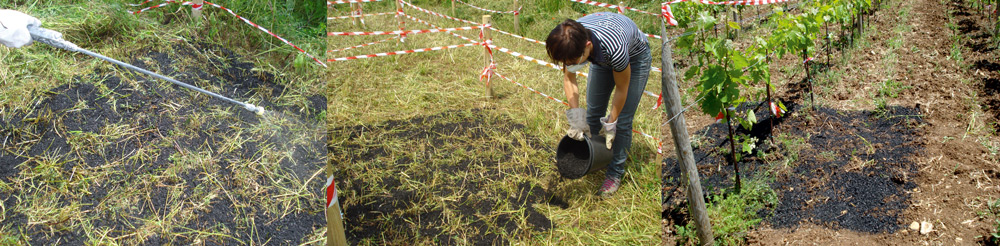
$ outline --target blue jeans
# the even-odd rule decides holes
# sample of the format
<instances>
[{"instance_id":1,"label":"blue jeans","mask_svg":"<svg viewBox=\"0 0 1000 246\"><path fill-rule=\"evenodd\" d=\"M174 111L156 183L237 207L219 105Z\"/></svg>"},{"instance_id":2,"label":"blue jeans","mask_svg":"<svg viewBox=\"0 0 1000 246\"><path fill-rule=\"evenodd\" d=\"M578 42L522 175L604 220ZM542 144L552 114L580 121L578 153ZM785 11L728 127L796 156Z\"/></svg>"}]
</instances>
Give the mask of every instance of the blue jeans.
<instances>
[{"instance_id":1,"label":"blue jeans","mask_svg":"<svg viewBox=\"0 0 1000 246\"><path fill-rule=\"evenodd\" d=\"M624 172L624 166L632 141L632 127L633 119L648 80L651 63L651 55L648 49L645 53L631 58L629 63L631 68L630 82L625 103L617 119L616 135L612 145L612 155L611 163L607 166L606 177L620 179ZM602 128L600 118L606 116L615 85L613 75L613 69L591 63L590 72L588 77L586 98L587 104L587 115L586 119L594 136L599 135Z\"/></svg>"}]
</instances>

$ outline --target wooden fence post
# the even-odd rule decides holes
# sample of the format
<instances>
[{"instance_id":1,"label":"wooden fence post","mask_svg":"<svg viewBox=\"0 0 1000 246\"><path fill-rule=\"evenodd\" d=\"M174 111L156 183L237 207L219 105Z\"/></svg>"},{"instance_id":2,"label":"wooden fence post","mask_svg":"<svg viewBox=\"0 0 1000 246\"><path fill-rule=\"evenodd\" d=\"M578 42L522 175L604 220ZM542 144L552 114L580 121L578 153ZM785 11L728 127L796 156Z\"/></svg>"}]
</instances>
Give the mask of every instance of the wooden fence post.
<instances>
[{"instance_id":1,"label":"wooden fence post","mask_svg":"<svg viewBox=\"0 0 1000 246\"><path fill-rule=\"evenodd\" d=\"M355 18L359 21L362 26L366 26L363 15L362 4L363 3L351 3L351 9L352 9L351 13L352 17L352 22Z\"/></svg>"},{"instance_id":2,"label":"wooden fence post","mask_svg":"<svg viewBox=\"0 0 1000 246\"><path fill-rule=\"evenodd\" d=\"M200 21L201 20L203 16L201 8L192 8L192 16L196 21ZM194 6L203 6L204 2L204 0L193 0L192 2Z\"/></svg>"},{"instance_id":3,"label":"wooden fence post","mask_svg":"<svg viewBox=\"0 0 1000 246\"><path fill-rule=\"evenodd\" d=\"M490 30L488 27L482 29L483 35L482 43L492 39ZM494 98L494 92L491 83L486 83L486 94L488 98ZM491 15L482 15L482 25L486 26L491 26ZM484 50L484 58L486 66L490 66L490 63L492 58L488 50Z\"/></svg>"},{"instance_id":4,"label":"wooden fence post","mask_svg":"<svg viewBox=\"0 0 1000 246\"><path fill-rule=\"evenodd\" d=\"M327 246L347 246L346 236L339 201L335 201L326 209L327 225L328 225L327 232Z\"/></svg>"},{"instance_id":5,"label":"wooden fence post","mask_svg":"<svg viewBox=\"0 0 1000 246\"><path fill-rule=\"evenodd\" d=\"M396 0L397 13L396 15L400 31L405 31L405 23L402 18L403 10L402 6L403 6L401 0ZM406 35L405 34L401 34L399 35L400 39L400 42L405 42Z\"/></svg>"},{"instance_id":6,"label":"wooden fence post","mask_svg":"<svg viewBox=\"0 0 1000 246\"><path fill-rule=\"evenodd\" d=\"M676 81L676 75L672 58L672 48L669 44L670 40L666 31L664 20L661 18L661 34L663 38L661 53L662 65L661 89L664 100L666 115L668 119L674 118L669 124L674 142L678 163L681 167L684 179L688 182L687 196L689 213L695 223L698 236L702 245L714 245L714 238L707 212L698 172L694 159L693 153L682 110L680 93Z\"/></svg>"},{"instance_id":7,"label":"wooden fence post","mask_svg":"<svg viewBox=\"0 0 1000 246\"><path fill-rule=\"evenodd\" d=\"M359 9L355 6L353 5L356 3L350 3L351 7L351 24L353 24L357 25L358 23L358 19L361 19L360 16L357 16L358 10Z\"/></svg>"},{"instance_id":8,"label":"wooden fence post","mask_svg":"<svg viewBox=\"0 0 1000 246\"><path fill-rule=\"evenodd\" d=\"M519 19L520 17L518 0L514 0L513 3L513 11L515 11L514 15L514 19L515 33L517 34L521 34L520 30Z\"/></svg>"}]
</instances>

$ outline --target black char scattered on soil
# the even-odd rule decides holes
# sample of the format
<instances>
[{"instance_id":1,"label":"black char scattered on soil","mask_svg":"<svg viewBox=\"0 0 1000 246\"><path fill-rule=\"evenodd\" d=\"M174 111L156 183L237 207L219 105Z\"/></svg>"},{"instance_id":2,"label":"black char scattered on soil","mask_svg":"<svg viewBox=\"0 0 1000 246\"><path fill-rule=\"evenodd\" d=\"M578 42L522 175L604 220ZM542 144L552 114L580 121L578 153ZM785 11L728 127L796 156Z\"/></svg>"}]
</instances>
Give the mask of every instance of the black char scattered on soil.
<instances>
[{"instance_id":1,"label":"black char scattered on soil","mask_svg":"<svg viewBox=\"0 0 1000 246\"><path fill-rule=\"evenodd\" d=\"M509 238L497 233L498 229L510 235L521 234L517 224L520 219L503 214L490 218L480 217L493 214L492 209L502 204L522 204L530 231L547 231L553 227L550 220L534 208L532 204L545 203L563 207L567 204L537 184L519 180L514 191L492 188L494 182L503 182L506 175L538 175L538 168L531 166L524 168L505 168L505 163L512 161L511 153L522 147L549 152L555 149L530 136L522 142L516 139L508 143L496 143L491 150L506 154L494 159L462 159L454 163L432 164L433 156L450 156L459 151L474 152L477 144L495 139L491 134L517 131L525 127L506 119L494 117L480 109L461 111L454 110L432 115L400 120L391 120L375 125L358 125L332 129L330 138L346 138L348 143L339 147L331 146L331 156L344 156L330 160L337 166L369 161L390 156L398 156L394 163L375 161L372 168L389 169L391 173L406 173L411 180L428 181L437 173L457 174L470 173L477 178L462 179L456 183L440 184L427 189L412 190L395 177L382 177L376 183L338 169L334 177L343 177L340 200L344 207L344 219L349 243L368 239L380 242L384 239L403 238L414 238L417 234L433 238L441 245L452 245L460 242L440 229L444 217L442 208L424 208L418 203L436 197L460 196L457 201L449 203L448 210L464 218L479 218L464 226L480 232L467 240L473 245L509 245ZM395 153L382 147L361 147L360 136L378 136L380 133L396 141L403 139L418 156L416 161L405 155L412 153ZM383 187L388 190L384 195L357 197L370 193L371 187ZM494 170L499 166L503 172L481 172L476 169L484 167ZM415 163L423 163L418 171L409 167ZM381 144L380 140L367 140L375 146ZM421 154L418 145L429 145Z\"/></svg>"},{"instance_id":2,"label":"black char scattered on soil","mask_svg":"<svg viewBox=\"0 0 1000 246\"><path fill-rule=\"evenodd\" d=\"M859 111L847 112L821 107L814 113L811 125L807 125L805 115L775 119L765 110L759 110L757 118L762 120L750 131L739 127L737 133L757 137L757 149L740 163L740 172L743 179L770 171L770 164L754 156L760 151L772 155L790 146L771 147L764 140L771 134L769 126L773 119L776 128L795 138L802 138L804 147L790 171L778 174L766 173L766 175L777 175L770 185L778 194L779 204L756 212L773 227L794 227L805 221L832 227L872 233L893 233L901 227L901 214L909 205L907 191L917 187L913 181L918 172L913 158L920 149L916 126L923 123L917 109L890 105L884 112ZM728 164L728 138L724 123L717 123L695 133L704 136L704 144L693 150L706 196L723 194L733 187L733 167ZM686 197L679 186L681 171L674 158L665 158L662 177L664 206L662 217L681 225L686 224ZM785 102L791 113L797 106L793 102Z\"/></svg>"},{"instance_id":3,"label":"black char scattered on soil","mask_svg":"<svg viewBox=\"0 0 1000 246\"><path fill-rule=\"evenodd\" d=\"M195 150L219 150L226 140L222 136L234 135L233 127L245 128L260 122L258 116L238 106L174 85L143 75L132 75L142 86L133 86L126 83L114 72L97 69L92 74L78 77L73 81L95 81L90 83L71 82L50 90L31 112L14 112L12 117L0 117L0 139L7 139L6 147L22 147L27 149L23 156L0 149L0 180L8 182L17 177L23 163L31 158L47 155L69 155L69 160L61 167L67 171L76 167L93 168L117 161L122 164L106 183L90 186L88 193L73 197L61 196L60 204L79 203L84 211L115 197L106 196L123 185L139 183L137 176L157 173L173 164L169 157L177 152L176 145ZM186 82L201 86L213 85L226 90L217 93L242 101L252 97L258 97L256 105L318 125L324 125L315 121L326 106L326 98L322 95L307 96L309 109L270 103L284 92L284 86L275 83L275 75L261 71L254 71L252 63L243 61L241 56L219 45L206 43L191 43L199 52L216 53L205 65L177 64L178 60L199 60L203 55L190 50L189 46L176 45L170 55L155 51L135 55L128 63ZM228 198L214 198L205 209L194 211L196 218L183 227L199 230L223 227L231 236L245 242L268 242L278 244L295 244L318 228L325 226L325 216L320 212L297 211L284 215L265 212L258 203L249 203L250 207L236 208ZM164 214L169 205L165 197L176 192L191 194L205 174L192 170L164 180L174 186L153 186L149 201L125 212L114 215L101 212L92 222L94 227L113 228L107 237L122 236L140 228L144 222L139 219ZM230 160L258 158L258 146L267 145L295 148L296 164L284 158L281 166L302 170L301 166L318 167L324 165L326 138L310 146L289 146L276 136L262 141L249 140L234 152L217 153L219 174L215 176L226 190L234 190L239 182L231 174ZM42 226L27 225L27 217L13 209L19 207L14 197L27 195L15 193L0 193L0 199L7 209L4 216L25 234L32 235L30 244L47 245L55 244L82 245L88 239L77 230L51 232ZM65 135L75 133L99 133L109 124L124 124L140 132L136 136L113 141L102 149L80 151L77 159ZM207 114L210 107L226 108L235 115L221 119L209 117L198 130L174 143L161 142L161 137L176 129L191 113ZM145 239L144 244L191 244L190 237L177 236L186 231L175 231L172 235L156 235ZM179 98L190 98L197 94L198 100L190 100L193 104L178 106L175 119L162 113L167 103ZM134 159L137 150L151 146L159 147L153 160ZM40 116L41 112L51 112L60 119L58 129L54 129L57 123ZM238 244L233 239L223 237L210 239L213 244ZM309 190L321 190L324 180L317 180L309 184ZM246 222L237 223L237 216L254 216L251 227ZM237 200L254 201L260 198L232 194ZM97 88L98 83L114 93L105 95ZM269 190L257 195L264 197L275 195L277 191ZM86 108L74 109L78 103L86 103ZM295 172L300 178L311 174ZM207 71L202 66L221 68ZM169 90L156 84L170 85ZM316 202L302 198L304 203ZM167 187L185 187L178 190Z\"/></svg>"}]
</instances>

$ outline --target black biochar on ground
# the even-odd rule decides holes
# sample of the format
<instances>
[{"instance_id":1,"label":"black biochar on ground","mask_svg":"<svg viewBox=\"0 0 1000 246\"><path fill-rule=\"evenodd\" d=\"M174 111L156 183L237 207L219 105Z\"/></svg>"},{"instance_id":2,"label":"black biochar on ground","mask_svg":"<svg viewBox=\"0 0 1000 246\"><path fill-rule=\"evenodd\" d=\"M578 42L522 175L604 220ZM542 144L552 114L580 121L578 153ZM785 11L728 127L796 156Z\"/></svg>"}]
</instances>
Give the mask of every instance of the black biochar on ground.
<instances>
[{"instance_id":1,"label":"black biochar on ground","mask_svg":"<svg viewBox=\"0 0 1000 246\"><path fill-rule=\"evenodd\" d=\"M19 165L31 159L46 155L55 156L79 154L80 158L70 158L62 166L65 172L78 168L96 168L111 162L121 163L105 183L91 186L87 191L74 197L62 196L58 204L80 203L82 211L90 211L104 200L117 199L110 195L123 186L144 183L138 178L152 176L173 165L169 157L179 151L219 150L237 129L260 123L258 116L236 105L196 93L190 90L142 75L129 75L141 85L132 86L122 79L124 68L117 68L119 72L98 69L51 90L30 112L13 112L0 118L0 139L6 139L4 148L25 150L20 154L0 149L0 180L7 182L16 179L20 169L33 167ZM308 108L278 105L269 102L284 93L285 87L275 82L275 75L254 69L254 65L232 51L218 45L206 43L177 44L172 52L146 52L127 60L133 65L156 71L167 76L203 87L213 85L227 90L219 93L241 101L254 97L261 99L257 105L317 125L324 125L315 121L327 105L324 95L307 96ZM225 228L229 237L212 238L209 244L237 244L234 238L245 242L268 242L276 244L299 244L301 239L325 225L325 217L320 213L297 211L282 215L268 212L259 203L248 203L249 207L237 207L227 198L214 198L205 209L193 212L197 218L182 226L194 230L209 230ZM196 188L214 184L203 184L206 173L199 169L181 173L165 179L168 186L150 186L149 201L115 214L99 213L91 226L112 229L106 237L118 237L129 234L146 223L140 218L163 214L171 208L166 196L172 193L193 194ZM233 161L260 158L259 147L265 145L296 149L296 161L283 160L282 165L298 176L307 178L311 174L302 171L324 166L326 153L325 139L308 146L291 146L277 137L247 140L236 151L214 154L218 161L214 165L218 172L212 174L224 190L235 190L240 182L231 173ZM87 238L83 232L72 229L52 232L41 226L28 225L26 216L14 208L29 206L19 203L14 197L28 195L16 190L0 194L0 198L5 206L4 223L14 224L14 230L31 235L29 243L41 245L83 245ZM123 124L138 131L134 136L116 140L101 149L72 153L65 134L98 133L111 124ZM145 244L193 244L190 237L179 236L191 231L174 228L174 232L145 239ZM195 114L210 114L209 109L225 109L233 114L221 118L207 117L195 131L177 128ZM157 154L149 159L136 157L137 148L158 146ZM162 141L164 135L181 131L188 134L172 144ZM259 197L246 197L233 193L233 199L245 201L260 201ZM196 98L191 104L170 104L180 98ZM309 184L309 190L321 190L323 179ZM258 195L266 198L277 194L276 190L267 190ZM169 115L163 113L166 107L176 107L176 112ZM56 119L40 117L42 112L52 112ZM207 64L179 63L182 60L203 61ZM217 55L204 61L204 53L212 53ZM99 87L105 87L111 94L100 93ZM303 198L300 202L308 204L317 202ZM244 219L253 216L253 222ZM262 179L257 183L269 183Z\"/></svg>"},{"instance_id":2,"label":"black biochar on ground","mask_svg":"<svg viewBox=\"0 0 1000 246\"><path fill-rule=\"evenodd\" d=\"M452 217L476 218L465 227L478 231L468 242L475 245L505 245L510 243L510 236L522 233L518 225L521 218L502 213L498 215L491 210L503 204L515 204L522 208L530 231L547 231L553 228L551 221L534 208L532 204L544 203L560 206L567 205L534 182L517 181L513 190L495 188L513 175L520 177L538 176L540 169L533 166L514 168L508 164L519 149L528 148L551 154L553 148L544 145L537 138L529 137L523 141L515 140L482 146L495 141L498 133L519 131L525 127L504 117L493 116L481 109L453 110L431 115L399 120L392 120L373 125L359 125L332 129L330 139L347 139L343 146L330 148L331 155L345 157L332 159L335 166L352 165L361 162L370 162L373 168L389 170L394 173L406 173L410 180L424 182L439 174L452 175L469 172L476 178L467 178L454 183L438 184L427 189L412 190L397 177L382 177L373 183L355 174L338 172L335 176L344 178L341 200L344 205L344 217L349 243L367 239L380 242L385 239L431 237L443 246L461 243L441 229L444 218L444 208L425 208L420 201L445 197L457 197L457 201L449 202L448 209ZM433 163L434 156L454 156L460 153L473 153L488 147L492 151L503 155L492 158L464 158L448 163ZM420 156L415 160L399 150L386 150L378 139L362 140L362 136L381 136L400 141L411 147L406 150ZM371 187L384 187L388 192L382 195L361 197L371 193ZM399 155L394 162L372 160ZM483 167L498 171L480 172ZM424 144L429 147L422 150L416 146Z\"/></svg>"},{"instance_id":3,"label":"black biochar on ground","mask_svg":"<svg viewBox=\"0 0 1000 246\"><path fill-rule=\"evenodd\" d=\"M805 140L798 146L806 146L798 152L799 157L789 172L776 174L770 173L770 166L780 164L768 163L752 154L740 162L740 173L744 180L755 175L777 175L769 186L777 192L780 203L757 212L772 227L793 227L805 222L869 233L893 233L902 226L901 213L910 206L908 191L915 188L914 178L917 174L915 157L921 149L918 127L923 121L916 108L892 106L882 111L842 111L821 107L809 116L798 115L794 117L775 119L766 114L758 114L758 119L765 119L751 130L739 128L738 133L759 137L757 150L769 155L777 154L790 146L771 146L763 141L772 133L769 128L772 123L785 134ZM711 125L693 135L704 135L704 144L694 149L695 158L706 194L721 194L733 186L733 168L725 159L729 149L726 125L720 123ZM681 171L674 158L664 159L663 178L663 218L674 220L674 224L685 224L683 213L686 202L683 192L678 192ZM789 104L790 112L797 105Z\"/></svg>"}]
</instances>

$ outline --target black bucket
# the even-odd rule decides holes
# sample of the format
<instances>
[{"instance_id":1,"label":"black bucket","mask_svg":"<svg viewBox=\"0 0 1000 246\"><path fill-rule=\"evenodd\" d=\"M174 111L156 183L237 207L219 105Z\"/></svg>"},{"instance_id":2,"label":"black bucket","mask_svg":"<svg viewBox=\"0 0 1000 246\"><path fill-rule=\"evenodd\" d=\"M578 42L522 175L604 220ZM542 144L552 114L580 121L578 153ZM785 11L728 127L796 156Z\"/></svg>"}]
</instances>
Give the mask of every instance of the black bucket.
<instances>
[{"instance_id":1,"label":"black bucket","mask_svg":"<svg viewBox=\"0 0 1000 246\"><path fill-rule=\"evenodd\" d=\"M559 172L562 177L570 179L577 179L582 177L597 170L603 169L610 163L612 155L611 151L606 147L605 138L599 135L595 135L585 141L579 141L566 136L558 143L556 158L557 160L556 165Z\"/></svg>"}]
</instances>

